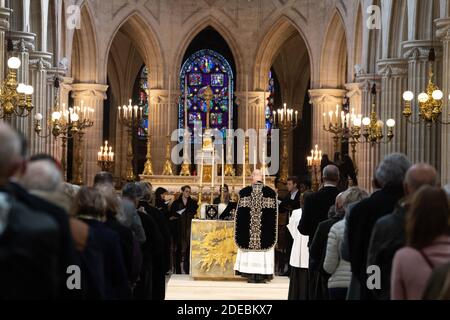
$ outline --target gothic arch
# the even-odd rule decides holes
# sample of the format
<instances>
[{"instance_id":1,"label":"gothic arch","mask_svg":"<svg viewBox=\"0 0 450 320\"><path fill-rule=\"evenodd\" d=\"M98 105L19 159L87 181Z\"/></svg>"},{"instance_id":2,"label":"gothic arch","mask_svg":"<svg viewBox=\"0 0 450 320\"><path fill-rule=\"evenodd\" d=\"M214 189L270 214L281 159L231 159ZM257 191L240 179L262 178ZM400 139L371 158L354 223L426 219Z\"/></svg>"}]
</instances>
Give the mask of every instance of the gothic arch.
<instances>
[{"instance_id":1,"label":"gothic arch","mask_svg":"<svg viewBox=\"0 0 450 320\"><path fill-rule=\"evenodd\" d=\"M164 87L164 61L159 40L151 27L141 15L139 12L133 11L116 27L109 40L107 47L103 70L107 73L108 67L108 59L115 38L120 29L126 35L136 48L144 63L149 69L149 82L150 88L155 88L160 89Z\"/></svg>"},{"instance_id":2,"label":"gothic arch","mask_svg":"<svg viewBox=\"0 0 450 320\"><path fill-rule=\"evenodd\" d=\"M170 70L171 74L175 75L175 79L178 79L179 72L183 62L183 58L187 49L194 38L203 30L208 27L214 28L225 40L232 53L236 68L235 80L237 85L242 84L245 70L244 71L243 60L239 47L231 32L214 17L209 15L207 18L201 19L199 23L187 29L190 30L183 38L184 39L176 51L176 55L175 62Z\"/></svg>"},{"instance_id":3,"label":"gothic arch","mask_svg":"<svg viewBox=\"0 0 450 320\"><path fill-rule=\"evenodd\" d=\"M359 2L357 12L357 16L355 20L354 31L353 53L353 64L352 68L356 65L360 65L361 67L362 59L362 54L363 48L362 50L363 32L363 17L361 4Z\"/></svg>"},{"instance_id":4,"label":"gothic arch","mask_svg":"<svg viewBox=\"0 0 450 320\"><path fill-rule=\"evenodd\" d=\"M348 61L347 44L347 39L345 25L339 11L335 10L327 30L322 49L320 65L320 88L343 88L347 80L347 65Z\"/></svg>"},{"instance_id":5,"label":"gothic arch","mask_svg":"<svg viewBox=\"0 0 450 320\"><path fill-rule=\"evenodd\" d=\"M98 75L97 68L98 64L97 43L96 34L92 20L92 16L89 9L89 6L86 4L81 7L81 28L74 31L72 42L71 73L75 83L77 82L82 83L98 83Z\"/></svg>"},{"instance_id":6,"label":"gothic arch","mask_svg":"<svg viewBox=\"0 0 450 320\"><path fill-rule=\"evenodd\" d=\"M270 69L280 50L285 42L298 32L306 46L311 67L313 65L312 60L311 51L304 35L288 17L282 16L269 28L259 45L253 70L254 70L253 87L256 90L265 90L268 82L268 76Z\"/></svg>"}]
</instances>

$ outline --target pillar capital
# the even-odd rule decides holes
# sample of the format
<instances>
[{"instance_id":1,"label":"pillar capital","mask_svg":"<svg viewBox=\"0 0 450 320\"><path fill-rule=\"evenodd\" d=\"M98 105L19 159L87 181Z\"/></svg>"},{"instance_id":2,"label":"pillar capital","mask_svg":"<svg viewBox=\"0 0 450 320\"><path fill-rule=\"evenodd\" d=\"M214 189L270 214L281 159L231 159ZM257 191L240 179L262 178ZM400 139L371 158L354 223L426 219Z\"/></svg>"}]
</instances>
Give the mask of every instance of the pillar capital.
<instances>
[{"instance_id":1,"label":"pillar capital","mask_svg":"<svg viewBox=\"0 0 450 320\"><path fill-rule=\"evenodd\" d=\"M0 31L5 31L9 30L10 26L9 19L11 15L12 11L11 9L3 7L0 7Z\"/></svg>"},{"instance_id":2,"label":"pillar capital","mask_svg":"<svg viewBox=\"0 0 450 320\"><path fill-rule=\"evenodd\" d=\"M427 60L429 54L430 48L434 48L436 52L436 56L438 57L442 56L442 45L441 41L421 40L415 40L413 41L407 41L402 44L402 52L403 58L410 60Z\"/></svg>"},{"instance_id":3,"label":"pillar capital","mask_svg":"<svg viewBox=\"0 0 450 320\"><path fill-rule=\"evenodd\" d=\"M382 60L378 61L378 74L382 76L383 77L407 76L408 72L408 61L405 59L385 59L387 60Z\"/></svg>"},{"instance_id":4,"label":"pillar capital","mask_svg":"<svg viewBox=\"0 0 450 320\"><path fill-rule=\"evenodd\" d=\"M450 17L446 17L448 18L444 18L436 19L435 22L437 28L436 33L437 37L443 41L450 41Z\"/></svg>"},{"instance_id":5,"label":"pillar capital","mask_svg":"<svg viewBox=\"0 0 450 320\"><path fill-rule=\"evenodd\" d=\"M169 94L169 90L157 89L153 89L149 90L149 99L150 105L155 104L167 104L168 102ZM176 103L181 94L181 90L170 90L171 102L171 104Z\"/></svg>"},{"instance_id":6,"label":"pillar capital","mask_svg":"<svg viewBox=\"0 0 450 320\"><path fill-rule=\"evenodd\" d=\"M334 105L338 104L340 105L342 104L347 92L346 90L338 89L311 89L313 90L309 90L310 100L311 104L315 105L319 103L330 104L334 104Z\"/></svg>"},{"instance_id":7,"label":"pillar capital","mask_svg":"<svg viewBox=\"0 0 450 320\"><path fill-rule=\"evenodd\" d=\"M345 84L345 89L347 90L346 97L348 98L352 98L363 95L362 94L362 88L363 84L359 82L355 82L357 83L349 83Z\"/></svg>"},{"instance_id":8,"label":"pillar capital","mask_svg":"<svg viewBox=\"0 0 450 320\"><path fill-rule=\"evenodd\" d=\"M72 91L72 95L71 93L72 98L77 99L85 99L104 100L107 98L106 93L108 86L106 85L90 83L76 83L71 85Z\"/></svg>"},{"instance_id":9,"label":"pillar capital","mask_svg":"<svg viewBox=\"0 0 450 320\"><path fill-rule=\"evenodd\" d=\"M248 94L249 103L249 107L262 104L265 105L265 98L269 97L270 92L260 91L249 91ZM236 98L236 104L245 107L246 103L247 92L243 91L235 91L234 94Z\"/></svg>"}]
</instances>

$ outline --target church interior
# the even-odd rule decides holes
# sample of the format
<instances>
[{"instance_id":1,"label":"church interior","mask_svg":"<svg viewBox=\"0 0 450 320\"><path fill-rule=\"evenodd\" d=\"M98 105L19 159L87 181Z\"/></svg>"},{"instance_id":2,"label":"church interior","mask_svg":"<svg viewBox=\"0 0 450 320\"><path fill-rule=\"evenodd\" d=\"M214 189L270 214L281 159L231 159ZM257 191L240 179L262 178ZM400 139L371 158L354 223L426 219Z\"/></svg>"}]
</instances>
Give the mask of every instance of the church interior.
<instances>
[{"instance_id":1,"label":"church interior","mask_svg":"<svg viewBox=\"0 0 450 320\"><path fill-rule=\"evenodd\" d=\"M97 231L96 201L89 198L102 196L108 183L117 197L105 196L104 221L120 236L124 259L128 253L123 242L126 233L142 248L142 263L154 273L138 272L133 282L131 269L124 260L131 288L107 288L96 297L93 282L84 297L111 299L127 298L162 300L331 300L349 296L350 286L362 284L354 252L349 263L339 254L338 271L326 272L332 232L339 231L334 223L327 228L320 253L315 252L315 240L332 204L337 214L341 199L348 230L351 226L349 198L372 199L374 207L377 192L387 192L379 203L393 203L389 208L368 207L360 212L390 214L412 190L407 186L416 171L436 170L436 185L450 193L450 163L448 159L450 143L450 0L8 0L0 0L0 101L0 140L6 146L0 148L0 194L8 194L33 210L47 210L39 201L26 203L5 181L13 181L33 194L65 207L51 188L56 179L73 201L65 208L72 233L86 237L79 245L89 249L88 229ZM21 174L9 170L14 147L4 141L15 141L8 129L17 132L22 144L23 159L31 159ZM369 259L380 216L367 218L371 225L349 233L350 239L367 227L367 247L360 252L365 270ZM381 283L392 281L391 292L373 293L363 287L356 295L361 299L398 298L393 279L382 267ZM137 205L130 209L144 229L158 224L160 240L145 233L140 241L122 198ZM0 252L8 247L8 220L0 215ZM334 183L338 191L324 210L320 208L322 193ZM0 288L0 299L33 297L33 291L22 296ZM389 178L403 191L395 201L388 197L395 194ZM450 236L444 232L448 259L450 264ZM334 284L350 274L344 290ZM52 287L42 292L51 299L55 297ZM59 292L69 298L74 291L63 288ZM88 269L95 261L85 261L80 270ZM7 272L0 267L0 278L8 279ZM396 253L393 269L402 262ZM316 224L320 211L325 214ZM448 280L446 299L450 299ZM306 221L307 213L315 216ZM310 270L319 263L318 271Z\"/></svg>"}]
</instances>

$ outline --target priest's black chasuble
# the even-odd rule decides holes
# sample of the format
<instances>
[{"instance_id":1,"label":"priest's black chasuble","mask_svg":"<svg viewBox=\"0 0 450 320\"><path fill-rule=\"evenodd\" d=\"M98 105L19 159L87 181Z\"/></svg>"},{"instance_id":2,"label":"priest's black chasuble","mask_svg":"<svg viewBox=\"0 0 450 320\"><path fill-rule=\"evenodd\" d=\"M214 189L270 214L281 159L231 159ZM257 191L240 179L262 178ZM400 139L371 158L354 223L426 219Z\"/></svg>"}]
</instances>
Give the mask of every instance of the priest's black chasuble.
<instances>
[{"instance_id":1,"label":"priest's black chasuble","mask_svg":"<svg viewBox=\"0 0 450 320\"><path fill-rule=\"evenodd\" d=\"M271 249L276 245L277 239L277 228L278 214L277 195L275 191L259 182L241 190L235 218L235 242L239 249L246 251L267 251Z\"/></svg>"}]
</instances>

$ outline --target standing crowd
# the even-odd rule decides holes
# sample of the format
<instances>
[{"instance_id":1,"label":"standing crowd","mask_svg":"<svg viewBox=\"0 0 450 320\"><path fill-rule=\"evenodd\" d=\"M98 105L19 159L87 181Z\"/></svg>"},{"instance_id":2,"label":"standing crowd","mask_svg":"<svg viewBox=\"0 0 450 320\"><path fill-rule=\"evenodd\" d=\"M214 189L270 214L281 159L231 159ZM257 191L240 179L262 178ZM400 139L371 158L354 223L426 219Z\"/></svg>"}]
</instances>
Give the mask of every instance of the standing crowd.
<instances>
[{"instance_id":1,"label":"standing crowd","mask_svg":"<svg viewBox=\"0 0 450 320\"><path fill-rule=\"evenodd\" d=\"M412 165L404 154L391 154L381 161L375 172L373 184L374 191L371 195L356 186L340 188L342 185L338 167L332 164L323 167L323 182L319 192L304 192L300 203L301 209L293 211L290 229L295 245L291 255L291 273L289 299L296 300L416 300L424 299L443 300L450 299L450 186L442 188L438 186L439 177L437 171L432 166L422 163Z\"/></svg>"},{"instance_id":2,"label":"standing crowd","mask_svg":"<svg viewBox=\"0 0 450 320\"><path fill-rule=\"evenodd\" d=\"M25 140L6 124L0 124L0 299L140 299L165 300L166 277L171 273L189 273L190 224L197 211L197 203L190 196L191 187L185 186L175 200L171 199L167 190L159 188L154 191L151 184L146 182L127 183L119 193L115 190L113 176L106 171L96 174L93 187L79 187L64 182L62 171L57 161L48 155L39 155L27 158Z\"/></svg>"}]
</instances>

